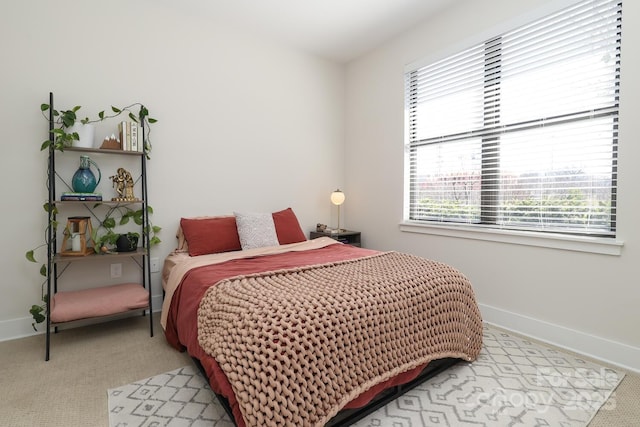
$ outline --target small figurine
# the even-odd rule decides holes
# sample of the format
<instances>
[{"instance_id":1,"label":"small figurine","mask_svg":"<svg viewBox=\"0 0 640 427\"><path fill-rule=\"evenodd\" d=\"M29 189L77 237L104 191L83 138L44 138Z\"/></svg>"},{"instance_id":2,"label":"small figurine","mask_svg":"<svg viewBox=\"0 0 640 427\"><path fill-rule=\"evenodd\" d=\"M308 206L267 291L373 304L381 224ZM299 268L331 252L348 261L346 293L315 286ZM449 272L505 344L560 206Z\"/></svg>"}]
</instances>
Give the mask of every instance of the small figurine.
<instances>
[{"instance_id":1,"label":"small figurine","mask_svg":"<svg viewBox=\"0 0 640 427\"><path fill-rule=\"evenodd\" d=\"M118 197L112 198L112 201L139 201L139 199L135 197L133 192L134 182L132 177L130 173L123 168L118 168L116 175L110 177L116 190Z\"/></svg>"}]
</instances>

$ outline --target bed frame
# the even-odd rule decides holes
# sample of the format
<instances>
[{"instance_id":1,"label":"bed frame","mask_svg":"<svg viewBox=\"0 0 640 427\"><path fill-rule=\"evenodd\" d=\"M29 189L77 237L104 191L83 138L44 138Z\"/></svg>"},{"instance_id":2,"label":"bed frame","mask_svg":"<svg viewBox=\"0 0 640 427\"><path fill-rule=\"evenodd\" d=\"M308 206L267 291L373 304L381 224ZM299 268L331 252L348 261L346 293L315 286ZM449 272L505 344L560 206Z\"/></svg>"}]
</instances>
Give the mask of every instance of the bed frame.
<instances>
[{"instance_id":1,"label":"bed frame","mask_svg":"<svg viewBox=\"0 0 640 427\"><path fill-rule=\"evenodd\" d=\"M444 371L461 361L461 359L451 358L445 358L431 361L418 376L413 380L407 383L398 385L382 391L377 395L366 405L360 408L346 409L342 410L327 423L325 427L343 427L348 426L368 415L422 383ZM231 408L227 399L220 394L214 393L222 405L235 426L235 420ZM205 378L207 378L203 367L198 358L192 357L194 362Z\"/></svg>"}]
</instances>

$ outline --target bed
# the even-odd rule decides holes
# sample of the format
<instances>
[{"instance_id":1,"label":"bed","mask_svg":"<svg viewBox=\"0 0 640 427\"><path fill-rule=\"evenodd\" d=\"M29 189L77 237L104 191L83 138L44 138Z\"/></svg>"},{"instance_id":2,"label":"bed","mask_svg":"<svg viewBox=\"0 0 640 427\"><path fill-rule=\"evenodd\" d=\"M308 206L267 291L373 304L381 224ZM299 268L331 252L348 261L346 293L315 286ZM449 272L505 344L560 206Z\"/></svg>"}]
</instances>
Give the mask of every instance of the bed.
<instances>
[{"instance_id":1,"label":"bed","mask_svg":"<svg viewBox=\"0 0 640 427\"><path fill-rule=\"evenodd\" d=\"M178 350L186 350L196 363L238 427L290 425L348 425L429 377L462 360L474 361L480 351L482 339L482 322L471 285L464 275L446 264L402 253L377 251L343 244L326 237L307 241L291 208L268 214L243 214L212 217L182 218L178 232L178 247L165 259L162 278L165 295L161 321L168 342Z\"/></svg>"}]
</instances>

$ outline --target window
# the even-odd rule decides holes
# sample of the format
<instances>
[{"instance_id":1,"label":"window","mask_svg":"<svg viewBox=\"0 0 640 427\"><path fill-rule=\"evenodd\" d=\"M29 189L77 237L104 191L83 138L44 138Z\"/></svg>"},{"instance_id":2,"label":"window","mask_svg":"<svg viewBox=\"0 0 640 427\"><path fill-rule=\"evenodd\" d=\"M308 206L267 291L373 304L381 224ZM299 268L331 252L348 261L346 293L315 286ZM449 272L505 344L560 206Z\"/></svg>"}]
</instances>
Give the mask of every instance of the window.
<instances>
[{"instance_id":1,"label":"window","mask_svg":"<svg viewBox=\"0 0 640 427\"><path fill-rule=\"evenodd\" d=\"M407 220L428 223L463 224L482 227L615 238L621 18L620 1L585 1L533 23L496 37L430 65L408 70L405 74L407 178Z\"/></svg>"}]
</instances>

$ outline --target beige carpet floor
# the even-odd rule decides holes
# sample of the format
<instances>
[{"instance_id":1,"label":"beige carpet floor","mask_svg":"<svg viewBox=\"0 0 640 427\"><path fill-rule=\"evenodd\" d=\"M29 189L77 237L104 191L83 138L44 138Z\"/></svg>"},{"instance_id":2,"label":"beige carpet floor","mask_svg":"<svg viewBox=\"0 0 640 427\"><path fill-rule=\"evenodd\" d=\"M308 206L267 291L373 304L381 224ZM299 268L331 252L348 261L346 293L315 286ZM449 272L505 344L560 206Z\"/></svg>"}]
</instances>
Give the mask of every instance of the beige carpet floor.
<instances>
[{"instance_id":1,"label":"beige carpet floor","mask_svg":"<svg viewBox=\"0 0 640 427\"><path fill-rule=\"evenodd\" d=\"M176 351L167 344L156 318L155 337L150 338L148 332L148 318L135 317L100 324L67 330L52 335L51 358L50 362L44 362L44 335L36 336L0 343L0 427L40 426L65 427L108 426L107 389L116 387L190 364L188 355ZM640 426L640 375L628 373L610 400L591 422L590 427L618 426L625 427Z\"/></svg>"}]
</instances>

